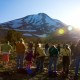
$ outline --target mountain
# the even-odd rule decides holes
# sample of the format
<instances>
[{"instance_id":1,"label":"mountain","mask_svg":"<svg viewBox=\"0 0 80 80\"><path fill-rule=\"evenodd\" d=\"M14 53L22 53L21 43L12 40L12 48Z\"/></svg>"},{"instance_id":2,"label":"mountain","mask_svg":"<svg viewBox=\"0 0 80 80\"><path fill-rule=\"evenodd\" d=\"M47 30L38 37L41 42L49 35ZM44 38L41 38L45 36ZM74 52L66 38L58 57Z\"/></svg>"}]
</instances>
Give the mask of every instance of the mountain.
<instances>
[{"instance_id":1,"label":"mountain","mask_svg":"<svg viewBox=\"0 0 80 80\"><path fill-rule=\"evenodd\" d=\"M45 36L51 33L56 31L56 29L68 26L59 20L55 19L53 19L46 14L44 13L38 13L40 14L29 15L25 17L18 19L3 23L0 24L0 29L12 30L13 29L17 31L23 32L23 36L32 36L43 37L47 37Z\"/></svg>"}]
</instances>

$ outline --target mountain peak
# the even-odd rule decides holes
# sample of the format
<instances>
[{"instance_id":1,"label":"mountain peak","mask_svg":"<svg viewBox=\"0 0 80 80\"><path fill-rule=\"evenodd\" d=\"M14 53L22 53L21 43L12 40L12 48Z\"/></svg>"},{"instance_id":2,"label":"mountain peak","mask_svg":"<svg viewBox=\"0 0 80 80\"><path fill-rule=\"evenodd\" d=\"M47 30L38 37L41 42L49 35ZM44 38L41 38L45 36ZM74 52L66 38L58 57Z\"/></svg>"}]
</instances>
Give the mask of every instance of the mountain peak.
<instances>
[{"instance_id":1,"label":"mountain peak","mask_svg":"<svg viewBox=\"0 0 80 80\"><path fill-rule=\"evenodd\" d=\"M38 13L38 15L44 15L49 16L45 13Z\"/></svg>"},{"instance_id":2,"label":"mountain peak","mask_svg":"<svg viewBox=\"0 0 80 80\"><path fill-rule=\"evenodd\" d=\"M25 32L23 33L27 32L27 35L29 32L32 36L33 33L34 35L37 34L37 35L46 34L50 33L54 31L58 28L64 27L65 26L61 21L54 19L50 18L47 14L43 13L39 13L37 14L29 15L25 17L18 19L14 20L1 24L0 25L1 27L0 28L7 29L14 29L15 30Z\"/></svg>"}]
</instances>

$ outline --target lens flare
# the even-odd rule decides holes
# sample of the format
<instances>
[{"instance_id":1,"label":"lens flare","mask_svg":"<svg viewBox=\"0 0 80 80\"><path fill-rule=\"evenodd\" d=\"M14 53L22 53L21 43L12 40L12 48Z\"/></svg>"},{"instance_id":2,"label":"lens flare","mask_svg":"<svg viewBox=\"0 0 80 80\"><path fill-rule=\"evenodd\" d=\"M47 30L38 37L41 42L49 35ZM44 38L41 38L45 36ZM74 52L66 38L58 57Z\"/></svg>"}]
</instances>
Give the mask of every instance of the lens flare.
<instances>
[{"instance_id":1,"label":"lens flare","mask_svg":"<svg viewBox=\"0 0 80 80\"><path fill-rule=\"evenodd\" d=\"M68 29L70 31L73 29L72 26L69 26Z\"/></svg>"},{"instance_id":2,"label":"lens flare","mask_svg":"<svg viewBox=\"0 0 80 80\"><path fill-rule=\"evenodd\" d=\"M64 34L65 30L64 32L64 29L59 29L58 32L60 34Z\"/></svg>"}]
</instances>

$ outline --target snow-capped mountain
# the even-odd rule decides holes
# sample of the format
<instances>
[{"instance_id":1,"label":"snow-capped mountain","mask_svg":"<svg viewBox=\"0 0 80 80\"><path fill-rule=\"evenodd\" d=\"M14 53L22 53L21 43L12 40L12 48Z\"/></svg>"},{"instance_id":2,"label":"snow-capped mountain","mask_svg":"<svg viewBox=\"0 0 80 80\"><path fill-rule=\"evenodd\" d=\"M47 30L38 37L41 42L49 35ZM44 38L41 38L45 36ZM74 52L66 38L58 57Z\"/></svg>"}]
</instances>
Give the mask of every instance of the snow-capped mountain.
<instances>
[{"instance_id":1,"label":"snow-capped mountain","mask_svg":"<svg viewBox=\"0 0 80 80\"><path fill-rule=\"evenodd\" d=\"M33 36L46 37L46 34L50 33L54 31L58 28L64 27L67 26L67 25L60 21L59 20L50 18L47 14L43 13L38 13L40 14L29 15L25 17L18 19L7 22L0 24L0 28L5 29L15 29L13 30L24 32L24 34L22 35L27 36Z\"/></svg>"}]
</instances>

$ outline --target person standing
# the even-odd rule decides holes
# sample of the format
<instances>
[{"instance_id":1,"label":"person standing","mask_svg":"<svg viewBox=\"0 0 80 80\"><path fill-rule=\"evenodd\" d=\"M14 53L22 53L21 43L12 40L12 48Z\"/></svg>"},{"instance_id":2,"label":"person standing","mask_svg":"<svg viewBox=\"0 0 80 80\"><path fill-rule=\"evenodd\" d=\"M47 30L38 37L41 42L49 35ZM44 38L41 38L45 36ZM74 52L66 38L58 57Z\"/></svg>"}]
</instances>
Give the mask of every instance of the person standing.
<instances>
[{"instance_id":1,"label":"person standing","mask_svg":"<svg viewBox=\"0 0 80 80\"><path fill-rule=\"evenodd\" d=\"M72 58L73 60L75 57L75 53L76 43L74 41L70 46Z\"/></svg>"},{"instance_id":2,"label":"person standing","mask_svg":"<svg viewBox=\"0 0 80 80\"><path fill-rule=\"evenodd\" d=\"M78 77L78 73L80 60L80 39L77 43L77 44L75 48L75 55L76 63L75 68L76 66L75 71L75 76L76 80Z\"/></svg>"},{"instance_id":3,"label":"person standing","mask_svg":"<svg viewBox=\"0 0 80 80\"><path fill-rule=\"evenodd\" d=\"M37 44L36 53L36 71L43 71L44 65L44 60L46 55L43 49L41 48L41 44Z\"/></svg>"},{"instance_id":4,"label":"person standing","mask_svg":"<svg viewBox=\"0 0 80 80\"><path fill-rule=\"evenodd\" d=\"M17 68L17 69L22 68L23 68L24 57L25 53L25 48L26 50L25 45L22 38L21 38L18 43L17 42L15 47L16 47L17 60L16 58Z\"/></svg>"},{"instance_id":5,"label":"person standing","mask_svg":"<svg viewBox=\"0 0 80 80\"><path fill-rule=\"evenodd\" d=\"M31 40L28 44L28 48L31 49L33 49L33 42Z\"/></svg>"},{"instance_id":6,"label":"person standing","mask_svg":"<svg viewBox=\"0 0 80 80\"><path fill-rule=\"evenodd\" d=\"M31 72L32 73L31 67L33 62L34 57L32 48L30 49L29 47L26 53L25 59L27 64L26 65L26 69L28 73Z\"/></svg>"},{"instance_id":7,"label":"person standing","mask_svg":"<svg viewBox=\"0 0 80 80\"><path fill-rule=\"evenodd\" d=\"M62 56L62 61L63 67L63 71L67 76L69 72L70 59L71 55L71 49L70 49L68 44L67 44L63 45L63 46L60 51L60 56Z\"/></svg>"},{"instance_id":8,"label":"person standing","mask_svg":"<svg viewBox=\"0 0 80 80\"><path fill-rule=\"evenodd\" d=\"M57 66L56 68L58 57L58 53L59 55L58 49L55 47L56 46L51 44L51 47L49 49L49 65L48 72L49 74L53 72L54 71L56 74L56 70ZM52 64L54 64L54 69L53 71L52 68Z\"/></svg>"},{"instance_id":9,"label":"person standing","mask_svg":"<svg viewBox=\"0 0 80 80\"><path fill-rule=\"evenodd\" d=\"M10 43L6 41L1 47L1 52L3 56L2 57L4 67L7 67L8 66L9 58L10 51L12 50L12 46L9 44Z\"/></svg>"}]
</instances>

